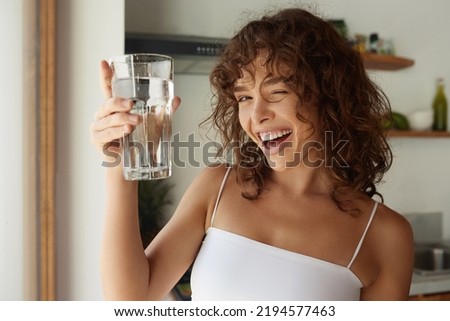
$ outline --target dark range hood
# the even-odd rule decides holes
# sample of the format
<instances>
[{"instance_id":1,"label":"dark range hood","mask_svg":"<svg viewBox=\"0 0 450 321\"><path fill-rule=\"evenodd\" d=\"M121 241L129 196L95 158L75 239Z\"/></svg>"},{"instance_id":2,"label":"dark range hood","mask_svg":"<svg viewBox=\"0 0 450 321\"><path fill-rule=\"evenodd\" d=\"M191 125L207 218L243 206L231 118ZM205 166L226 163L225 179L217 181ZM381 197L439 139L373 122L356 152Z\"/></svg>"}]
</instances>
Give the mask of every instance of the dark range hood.
<instances>
[{"instance_id":1,"label":"dark range hood","mask_svg":"<svg viewBox=\"0 0 450 321\"><path fill-rule=\"evenodd\" d=\"M227 41L225 38L213 38L194 36L168 35L138 33L125 33L125 53L156 53L168 55L175 59L175 73L184 74L198 74L205 75L209 74L217 60L217 56L223 48Z\"/></svg>"}]
</instances>

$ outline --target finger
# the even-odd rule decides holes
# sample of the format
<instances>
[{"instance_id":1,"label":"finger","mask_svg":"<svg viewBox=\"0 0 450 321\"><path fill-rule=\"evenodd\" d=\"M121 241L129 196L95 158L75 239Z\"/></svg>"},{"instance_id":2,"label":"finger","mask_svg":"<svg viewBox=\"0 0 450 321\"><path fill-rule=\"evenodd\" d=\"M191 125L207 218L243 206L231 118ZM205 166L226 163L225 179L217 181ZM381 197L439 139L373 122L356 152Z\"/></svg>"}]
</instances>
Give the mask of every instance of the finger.
<instances>
[{"instance_id":1,"label":"finger","mask_svg":"<svg viewBox=\"0 0 450 321\"><path fill-rule=\"evenodd\" d=\"M105 117L111 114L121 112L128 112L132 109L134 105L134 101L130 99L126 98L116 97L118 98L111 98L107 99L98 111L96 112L95 116L95 120L97 120Z\"/></svg>"},{"instance_id":2,"label":"finger","mask_svg":"<svg viewBox=\"0 0 450 321\"><path fill-rule=\"evenodd\" d=\"M97 131L93 129L93 125L91 125L91 141L94 145L102 147L104 145L112 142L123 137L125 135L130 133L134 130L134 126L129 124L124 125L115 127L111 127L101 131Z\"/></svg>"},{"instance_id":3,"label":"finger","mask_svg":"<svg viewBox=\"0 0 450 321\"><path fill-rule=\"evenodd\" d=\"M99 68L100 76L100 85L102 90L105 97L105 98L109 98L112 97L112 89L111 84L113 73L113 72L109 65L107 61L101 59Z\"/></svg>"},{"instance_id":4,"label":"finger","mask_svg":"<svg viewBox=\"0 0 450 321\"><path fill-rule=\"evenodd\" d=\"M175 112L177 110L181 103L181 98L179 96L175 96L172 101L172 111Z\"/></svg>"},{"instance_id":5,"label":"finger","mask_svg":"<svg viewBox=\"0 0 450 321\"><path fill-rule=\"evenodd\" d=\"M115 113L108 116L101 118L97 120L92 123L92 129L96 131L102 131L111 127L115 127L124 125L129 124L133 126L138 125L141 121L141 116L133 114L125 113Z\"/></svg>"}]
</instances>

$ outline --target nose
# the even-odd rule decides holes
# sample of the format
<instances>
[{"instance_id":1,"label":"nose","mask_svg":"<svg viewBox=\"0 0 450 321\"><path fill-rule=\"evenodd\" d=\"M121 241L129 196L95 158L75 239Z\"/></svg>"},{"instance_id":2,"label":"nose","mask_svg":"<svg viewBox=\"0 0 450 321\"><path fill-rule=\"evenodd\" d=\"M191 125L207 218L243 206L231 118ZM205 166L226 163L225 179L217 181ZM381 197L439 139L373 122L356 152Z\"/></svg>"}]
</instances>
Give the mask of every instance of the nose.
<instances>
[{"instance_id":1,"label":"nose","mask_svg":"<svg viewBox=\"0 0 450 321\"><path fill-rule=\"evenodd\" d=\"M262 97L256 97L254 101L252 113L251 117L253 122L259 124L264 122L272 118L273 116L273 112L271 108L270 107L270 102L265 99Z\"/></svg>"}]
</instances>

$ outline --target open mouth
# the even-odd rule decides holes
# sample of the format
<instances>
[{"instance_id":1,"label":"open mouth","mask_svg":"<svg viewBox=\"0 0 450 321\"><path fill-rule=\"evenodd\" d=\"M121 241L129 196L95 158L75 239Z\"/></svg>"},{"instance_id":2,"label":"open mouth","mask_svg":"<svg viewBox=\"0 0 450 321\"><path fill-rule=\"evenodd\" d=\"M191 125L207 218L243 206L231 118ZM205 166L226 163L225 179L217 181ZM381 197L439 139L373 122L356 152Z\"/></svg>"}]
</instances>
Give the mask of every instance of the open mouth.
<instances>
[{"instance_id":1,"label":"open mouth","mask_svg":"<svg viewBox=\"0 0 450 321\"><path fill-rule=\"evenodd\" d=\"M262 133L260 133L262 144L266 149L270 149L274 148L279 147L282 142L286 141L288 137L292 134L292 130L281 130L281 131Z\"/></svg>"}]
</instances>

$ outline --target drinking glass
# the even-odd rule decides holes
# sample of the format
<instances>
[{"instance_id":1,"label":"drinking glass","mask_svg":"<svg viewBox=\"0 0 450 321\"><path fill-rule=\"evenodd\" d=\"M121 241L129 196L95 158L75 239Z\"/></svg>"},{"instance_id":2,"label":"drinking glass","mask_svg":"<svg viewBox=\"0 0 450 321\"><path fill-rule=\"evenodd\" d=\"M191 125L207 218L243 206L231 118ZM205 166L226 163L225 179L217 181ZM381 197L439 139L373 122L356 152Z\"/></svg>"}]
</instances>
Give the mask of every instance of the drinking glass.
<instances>
[{"instance_id":1,"label":"drinking glass","mask_svg":"<svg viewBox=\"0 0 450 321\"><path fill-rule=\"evenodd\" d=\"M171 106L174 93L173 76L174 62L171 57L157 54L143 53L141 54L129 54L111 58L109 62L113 71L112 88L113 97L121 97L134 99L135 103L130 113L139 115L140 121L133 131L122 138L122 157L123 175L126 180L147 180L168 178L171 174L171 156L172 116Z\"/></svg>"}]
</instances>

